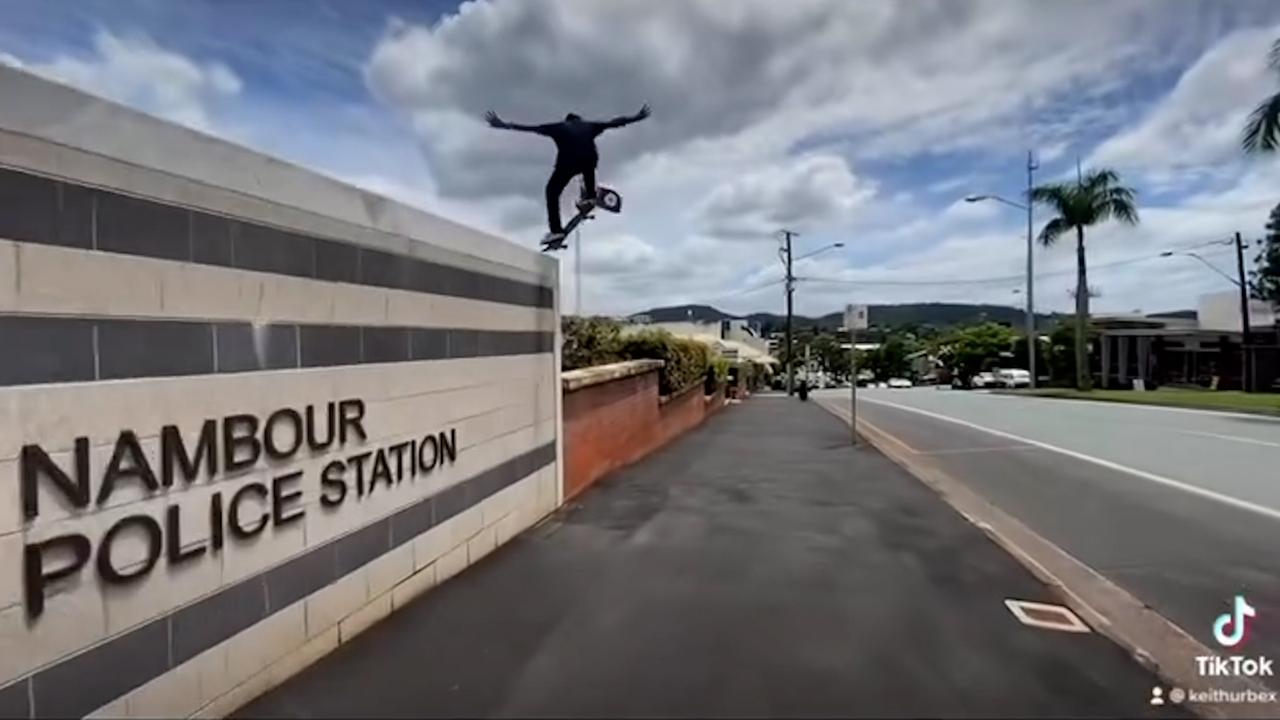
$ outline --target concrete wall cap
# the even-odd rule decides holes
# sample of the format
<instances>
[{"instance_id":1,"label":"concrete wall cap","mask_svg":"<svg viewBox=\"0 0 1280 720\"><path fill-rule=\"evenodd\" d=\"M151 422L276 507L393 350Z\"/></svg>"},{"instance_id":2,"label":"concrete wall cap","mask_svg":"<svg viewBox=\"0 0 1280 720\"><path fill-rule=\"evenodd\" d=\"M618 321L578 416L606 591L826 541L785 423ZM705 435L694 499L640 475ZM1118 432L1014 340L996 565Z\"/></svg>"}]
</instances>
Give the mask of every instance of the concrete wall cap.
<instances>
[{"instance_id":1,"label":"concrete wall cap","mask_svg":"<svg viewBox=\"0 0 1280 720\"><path fill-rule=\"evenodd\" d=\"M640 359L578 369L562 373L562 387L565 392L572 392L587 387L639 375L650 372L656 372L664 366L664 361L657 359Z\"/></svg>"}]
</instances>

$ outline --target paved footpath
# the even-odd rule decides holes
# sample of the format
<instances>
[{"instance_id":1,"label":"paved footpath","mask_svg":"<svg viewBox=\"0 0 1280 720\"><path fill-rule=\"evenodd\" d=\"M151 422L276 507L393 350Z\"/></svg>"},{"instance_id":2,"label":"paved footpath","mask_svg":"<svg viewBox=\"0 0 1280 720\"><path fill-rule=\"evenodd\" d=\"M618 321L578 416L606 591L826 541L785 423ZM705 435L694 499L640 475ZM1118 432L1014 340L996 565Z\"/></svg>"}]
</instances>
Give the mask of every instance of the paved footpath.
<instances>
[{"instance_id":1,"label":"paved footpath","mask_svg":"<svg viewBox=\"0 0 1280 720\"><path fill-rule=\"evenodd\" d=\"M241 711L244 717L458 716L1094 716L1133 717L1180 716L1181 708L1148 706L1154 678L1100 635L1063 633L1021 626L1002 603L1007 598L1054 602L1049 590L921 484L872 449L848 447L846 427L817 405L783 397L759 397L731 407L646 461L611 476L581 499Z\"/></svg>"}]
</instances>

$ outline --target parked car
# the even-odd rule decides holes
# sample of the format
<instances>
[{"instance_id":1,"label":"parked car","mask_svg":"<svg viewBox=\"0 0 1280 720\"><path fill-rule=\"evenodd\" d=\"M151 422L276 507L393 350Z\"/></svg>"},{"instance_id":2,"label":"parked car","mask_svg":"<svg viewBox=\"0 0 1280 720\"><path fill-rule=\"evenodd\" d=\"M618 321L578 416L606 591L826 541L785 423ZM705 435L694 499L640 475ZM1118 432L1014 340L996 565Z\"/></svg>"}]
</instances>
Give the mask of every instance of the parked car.
<instances>
[{"instance_id":1,"label":"parked car","mask_svg":"<svg viewBox=\"0 0 1280 720\"><path fill-rule=\"evenodd\" d=\"M1021 369L998 369L993 373L996 386L1010 388L1029 387L1031 383L1029 370Z\"/></svg>"},{"instance_id":2,"label":"parked car","mask_svg":"<svg viewBox=\"0 0 1280 720\"><path fill-rule=\"evenodd\" d=\"M952 387L956 389L981 389L995 387L997 383L995 375L989 372L981 372L969 378L967 383L961 380L959 376L955 377L952 382Z\"/></svg>"},{"instance_id":3,"label":"parked car","mask_svg":"<svg viewBox=\"0 0 1280 720\"><path fill-rule=\"evenodd\" d=\"M909 380L904 378L891 378L888 382L888 388L909 388L913 387L913 383Z\"/></svg>"}]
</instances>

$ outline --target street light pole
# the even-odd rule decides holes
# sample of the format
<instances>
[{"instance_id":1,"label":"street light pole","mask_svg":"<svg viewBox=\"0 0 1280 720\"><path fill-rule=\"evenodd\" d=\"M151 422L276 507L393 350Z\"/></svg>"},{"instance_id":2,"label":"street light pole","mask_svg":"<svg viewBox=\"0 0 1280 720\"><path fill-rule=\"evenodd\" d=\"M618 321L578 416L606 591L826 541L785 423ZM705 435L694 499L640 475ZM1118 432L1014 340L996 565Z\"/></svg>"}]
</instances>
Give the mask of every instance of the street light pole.
<instances>
[{"instance_id":1,"label":"street light pole","mask_svg":"<svg viewBox=\"0 0 1280 720\"><path fill-rule=\"evenodd\" d=\"M1233 238L1212 244L1234 244L1236 252L1237 266L1237 278L1232 277L1196 253L1187 251L1165 251L1160 253L1160 257L1170 257L1177 255L1191 257L1234 284L1238 286L1241 327L1242 355L1242 389L1246 392L1253 392L1254 381L1251 328L1249 314L1248 284L1244 263L1243 251L1244 243L1240 232L1236 232Z\"/></svg>"},{"instance_id":2,"label":"street light pole","mask_svg":"<svg viewBox=\"0 0 1280 720\"><path fill-rule=\"evenodd\" d=\"M1240 233L1236 232L1234 237L1237 260L1239 294L1242 329L1242 388L1247 393L1253 391L1253 368L1248 293L1243 254L1243 241Z\"/></svg>"},{"instance_id":3,"label":"street light pole","mask_svg":"<svg viewBox=\"0 0 1280 720\"><path fill-rule=\"evenodd\" d=\"M1027 338L1028 358L1028 367L1030 378L1030 389L1037 388L1037 358L1038 342L1034 306L1034 286L1033 257L1034 253L1033 228L1034 221L1033 216L1034 203L1032 201L1033 173L1039 167L1034 158L1032 150L1027 151L1027 190L1026 205L1027 223L1026 246L1026 317L1025 321Z\"/></svg>"},{"instance_id":4,"label":"street light pole","mask_svg":"<svg viewBox=\"0 0 1280 720\"><path fill-rule=\"evenodd\" d=\"M785 268L786 318L785 335L786 365L787 379L786 384L788 396L793 393L794 383L793 346L793 308L794 278L792 270L792 238L796 233L784 229L782 232L784 236Z\"/></svg>"},{"instance_id":5,"label":"street light pole","mask_svg":"<svg viewBox=\"0 0 1280 720\"><path fill-rule=\"evenodd\" d=\"M1040 167L1035 160L1033 151L1028 150L1026 167L1027 177L1026 203L1018 203L996 195L968 195L964 201L972 203L990 199L1026 212L1027 223L1026 232L1026 305L1024 326L1027 338L1028 360L1028 370L1030 377L1030 388L1034 389L1037 385L1037 377L1036 358L1038 346L1034 305L1034 204L1031 197L1034 180L1034 171Z\"/></svg>"},{"instance_id":6,"label":"street light pole","mask_svg":"<svg viewBox=\"0 0 1280 720\"><path fill-rule=\"evenodd\" d=\"M792 394L794 386L794 365L792 360L793 348L793 297L796 278L793 273L793 261L812 257L829 250L845 247L843 242L835 242L795 258L792 253L792 237L800 235L796 232L784 229L780 231L784 237L784 246L780 252L783 256L785 270L787 315L786 320L787 388L788 395Z\"/></svg>"}]
</instances>

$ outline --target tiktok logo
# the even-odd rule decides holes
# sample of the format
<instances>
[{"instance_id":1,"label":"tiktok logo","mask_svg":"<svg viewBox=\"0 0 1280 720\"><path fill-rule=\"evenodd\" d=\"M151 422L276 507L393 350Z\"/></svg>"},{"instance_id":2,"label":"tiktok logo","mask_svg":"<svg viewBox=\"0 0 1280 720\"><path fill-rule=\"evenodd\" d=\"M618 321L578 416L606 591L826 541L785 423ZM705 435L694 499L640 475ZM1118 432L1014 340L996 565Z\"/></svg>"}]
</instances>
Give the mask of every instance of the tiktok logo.
<instances>
[{"instance_id":1,"label":"tiktok logo","mask_svg":"<svg viewBox=\"0 0 1280 720\"><path fill-rule=\"evenodd\" d=\"M1235 647L1241 644L1246 636L1246 618L1256 618L1256 610L1248 604L1243 596L1237 595L1234 599L1232 611L1219 616L1214 623L1213 628L1214 637L1219 644L1225 647Z\"/></svg>"}]
</instances>

